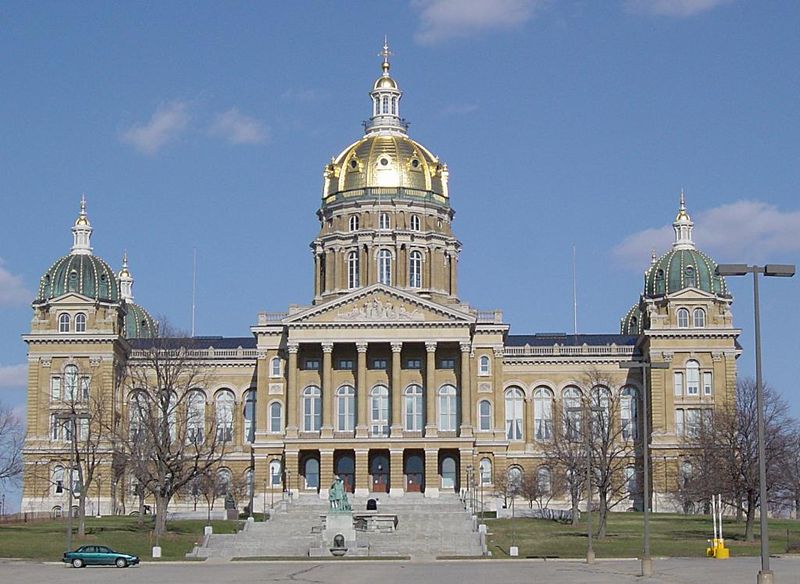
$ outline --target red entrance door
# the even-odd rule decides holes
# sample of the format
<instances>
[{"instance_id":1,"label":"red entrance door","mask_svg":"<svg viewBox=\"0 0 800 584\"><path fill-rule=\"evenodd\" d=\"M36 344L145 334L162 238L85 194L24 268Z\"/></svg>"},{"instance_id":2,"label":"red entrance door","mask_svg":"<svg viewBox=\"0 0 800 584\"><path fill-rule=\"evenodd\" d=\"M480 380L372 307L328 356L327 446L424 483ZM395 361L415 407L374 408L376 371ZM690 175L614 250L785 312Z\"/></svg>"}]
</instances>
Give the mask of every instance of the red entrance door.
<instances>
[{"instance_id":1,"label":"red entrance door","mask_svg":"<svg viewBox=\"0 0 800 584\"><path fill-rule=\"evenodd\" d=\"M388 457L382 454L375 454L371 457L370 464L370 474L372 478L372 483L371 488L372 492L377 492L384 493L388 492L389 482L389 461Z\"/></svg>"}]
</instances>

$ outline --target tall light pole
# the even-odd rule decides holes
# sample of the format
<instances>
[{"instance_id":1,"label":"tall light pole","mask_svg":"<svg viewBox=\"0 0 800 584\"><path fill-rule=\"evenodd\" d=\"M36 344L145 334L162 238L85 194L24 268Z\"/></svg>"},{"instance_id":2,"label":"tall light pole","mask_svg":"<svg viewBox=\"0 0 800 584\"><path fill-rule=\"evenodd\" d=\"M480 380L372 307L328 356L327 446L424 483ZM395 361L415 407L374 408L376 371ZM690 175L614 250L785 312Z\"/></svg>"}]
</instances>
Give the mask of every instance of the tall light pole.
<instances>
[{"instance_id":1,"label":"tall light pole","mask_svg":"<svg viewBox=\"0 0 800 584\"><path fill-rule=\"evenodd\" d=\"M592 396L585 396L582 406L569 408L566 411L572 413L577 413L583 418L584 430L584 441L586 456L586 475L585 480L587 496L586 514L587 514L587 541L586 564L592 564L595 560L595 553L593 547L592 503L592 459L592 426L590 416L591 412L602 412L602 408L596 407L591 407L589 401Z\"/></svg>"},{"instance_id":2,"label":"tall light pole","mask_svg":"<svg viewBox=\"0 0 800 584\"><path fill-rule=\"evenodd\" d=\"M761 542L761 569L757 576L757 584L771 584L774 580L774 573L770 570L769 561L769 552L766 483L766 470L763 390L761 360L761 343L758 275L781 277L791 277L795 275L796 269L795 265L787 264L769 264L762 266L742 264L719 264L716 270L717 276L742 276L752 273L753 277L755 355L756 377L757 417L757 426L759 465L760 536Z\"/></svg>"},{"instance_id":3,"label":"tall light pole","mask_svg":"<svg viewBox=\"0 0 800 584\"><path fill-rule=\"evenodd\" d=\"M655 363L645 359L641 361L629 361L620 363L620 367L624 369L640 369L642 373L642 440L643 494L643 554L641 560L641 575L647 577L652 575L652 560L650 552L649 522L650 502L650 464L649 441L650 437L649 418L649 398L648 369L666 369L670 367L667 363L659 362Z\"/></svg>"}]
</instances>

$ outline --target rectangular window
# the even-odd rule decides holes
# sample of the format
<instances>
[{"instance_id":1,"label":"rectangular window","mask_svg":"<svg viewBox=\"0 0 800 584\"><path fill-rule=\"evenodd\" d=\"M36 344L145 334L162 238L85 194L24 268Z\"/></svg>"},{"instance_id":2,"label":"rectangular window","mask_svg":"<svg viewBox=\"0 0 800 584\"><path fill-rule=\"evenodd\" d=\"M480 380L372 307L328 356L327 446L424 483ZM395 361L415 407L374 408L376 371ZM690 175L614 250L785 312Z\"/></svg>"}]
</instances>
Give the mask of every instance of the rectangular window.
<instances>
[{"instance_id":1,"label":"rectangular window","mask_svg":"<svg viewBox=\"0 0 800 584\"><path fill-rule=\"evenodd\" d=\"M89 399L90 377L86 376L82 376L80 379L80 384L79 389L80 387L79 399L83 401L88 401Z\"/></svg>"},{"instance_id":2,"label":"rectangular window","mask_svg":"<svg viewBox=\"0 0 800 584\"><path fill-rule=\"evenodd\" d=\"M306 359L304 362L304 369L307 370L316 370L316 371L320 370L320 359Z\"/></svg>"},{"instance_id":3,"label":"rectangular window","mask_svg":"<svg viewBox=\"0 0 800 584\"><path fill-rule=\"evenodd\" d=\"M385 359L373 359L371 365L371 369L376 370L388 370L388 361Z\"/></svg>"},{"instance_id":4,"label":"rectangular window","mask_svg":"<svg viewBox=\"0 0 800 584\"><path fill-rule=\"evenodd\" d=\"M683 395L683 372L674 372L674 396L679 397Z\"/></svg>"},{"instance_id":5,"label":"rectangular window","mask_svg":"<svg viewBox=\"0 0 800 584\"><path fill-rule=\"evenodd\" d=\"M86 418L80 418L78 421L77 428L78 440L84 441L88 439L89 433L89 420Z\"/></svg>"},{"instance_id":6,"label":"rectangular window","mask_svg":"<svg viewBox=\"0 0 800 584\"><path fill-rule=\"evenodd\" d=\"M684 423L684 410L679 409L675 411L675 432L677 436L683 436L685 432Z\"/></svg>"},{"instance_id":7,"label":"rectangular window","mask_svg":"<svg viewBox=\"0 0 800 584\"><path fill-rule=\"evenodd\" d=\"M281 361L279 357L274 357L271 361L271 369L270 376L274 378L281 377Z\"/></svg>"},{"instance_id":8,"label":"rectangular window","mask_svg":"<svg viewBox=\"0 0 800 584\"><path fill-rule=\"evenodd\" d=\"M406 359L406 369L415 370L422 370L422 360L417 358Z\"/></svg>"},{"instance_id":9,"label":"rectangular window","mask_svg":"<svg viewBox=\"0 0 800 584\"><path fill-rule=\"evenodd\" d=\"M701 421L701 411L697 409L690 409L686 411L686 434L691 437L696 437L700 435Z\"/></svg>"},{"instance_id":10,"label":"rectangular window","mask_svg":"<svg viewBox=\"0 0 800 584\"><path fill-rule=\"evenodd\" d=\"M451 358L444 358L439 360L439 369L445 369L454 370L456 365L455 359Z\"/></svg>"},{"instance_id":11,"label":"rectangular window","mask_svg":"<svg viewBox=\"0 0 800 584\"><path fill-rule=\"evenodd\" d=\"M336 363L336 370L354 370L354 361L351 359L339 359Z\"/></svg>"},{"instance_id":12,"label":"rectangular window","mask_svg":"<svg viewBox=\"0 0 800 584\"><path fill-rule=\"evenodd\" d=\"M709 396L712 394L712 372L703 372L703 391L704 395Z\"/></svg>"},{"instance_id":13,"label":"rectangular window","mask_svg":"<svg viewBox=\"0 0 800 584\"><path fill-rule=\"evenodd\" d=\"M53 401L57 401L61 399L61 377L51 377L51 398Z\"/></svg>"}]
</instances>

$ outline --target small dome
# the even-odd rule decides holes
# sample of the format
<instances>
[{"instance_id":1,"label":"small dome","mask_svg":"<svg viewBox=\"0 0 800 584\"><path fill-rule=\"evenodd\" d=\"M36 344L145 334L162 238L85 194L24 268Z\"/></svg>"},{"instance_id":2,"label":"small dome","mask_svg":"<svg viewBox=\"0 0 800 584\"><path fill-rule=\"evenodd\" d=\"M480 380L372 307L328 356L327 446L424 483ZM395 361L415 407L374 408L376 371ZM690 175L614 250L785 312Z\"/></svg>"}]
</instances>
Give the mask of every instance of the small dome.
<instances>
[{"instance_id":1,"label":"small dome","mask_svg":"<svg viewBox=\"0 0 800 584\"><path fill-rule=\"evenodd\" d=\"M81 253L74 253L62 257L53 264L41 278L38 295L37 302L44 302L71 292L79 294L99 301L110 302L118 302L120 298L118 283L114 272L106 262L97 256Z\"/></svg>"},{"instance_id":2,"label":"small dome","mask_svg":"<svg viewBox=\"0 0 800 584\"><path fill-rule=\"evenodd\" d=\"M624 317L621 319L620 334L627 335L638 335L642 333L644 328L642 320L642 313L638 303L631 307Z\"/></svg>"},{"instance_id":3,"label":"small dome","mask_svg":"<svg viewBox=\"0 0 800 584\"><path fill-rule=\"evenodd\" d=\"M323 194L325 200L339 193L347 198L349 192L351 196L384 194L379 191L371 193L362 190L383 188L392 189L396 192L398 188L411 190L410 195L427 196L438 195L438 202L444 202L447 197L447 168L440 160L424 147L404 134L376 134L369 134L346 148L326 167Z\"/></svg>"},{"instance_id":4,"label":"small dome","mask_svg":"<svg viewBox=\"0 0 800 584\"><path fill-rule=\"evenodd\" d=\"M398 86L394 79L388 76L382 76L377 78L374 84L373 88L374 90L383 89L390 89L397 90Z\"/></svg>"},{"instance_id":5,"label":"small dome","mask_svg":"<svg viewBox=\"0 0 800 584\"><path fill-rule=\"evenodd\" d=\"M126 303L127 313L124 320L124 330L126 338L152 338L156 336L157 328L157 323L143 307L131 302Z\"/></svg>"},{"instance_id":6,"label":"small dome","mask_svg":"<svg viewBox=\"0 0 800 584\"><path fill-rule=\"evenodd\" d=\"M646 296L661 296L674 293L687 288L694 288L721 296L729 296L724 278L715 274L717 265L715 261L702 252L696 249L678 249L674 248L654 262L645 273L645 288L644 292Z\"/></svg>"}]
</instances>

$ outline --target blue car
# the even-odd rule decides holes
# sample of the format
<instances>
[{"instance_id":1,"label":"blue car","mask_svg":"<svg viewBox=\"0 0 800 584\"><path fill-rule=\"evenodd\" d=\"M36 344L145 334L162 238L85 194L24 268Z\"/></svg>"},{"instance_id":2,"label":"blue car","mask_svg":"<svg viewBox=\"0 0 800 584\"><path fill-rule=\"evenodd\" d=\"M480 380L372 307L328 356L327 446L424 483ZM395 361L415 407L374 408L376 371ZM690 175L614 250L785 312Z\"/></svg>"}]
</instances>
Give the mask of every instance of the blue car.
<instances>
[{"instance_id":1,"label":"blue car","mask_svg":"<svg viewBox=\"0 0 800 584\"><path fill-rule=\"evenodd\" d=\"M137 565L140 561L138 556L117 552L106 546L94 545L86 545L78 547L75 551L65 552L62 561L70 564L76 568L80 568L90 565L115 565L116 567L123 568L133 565Z\"/></svg>"}]
</instances>

